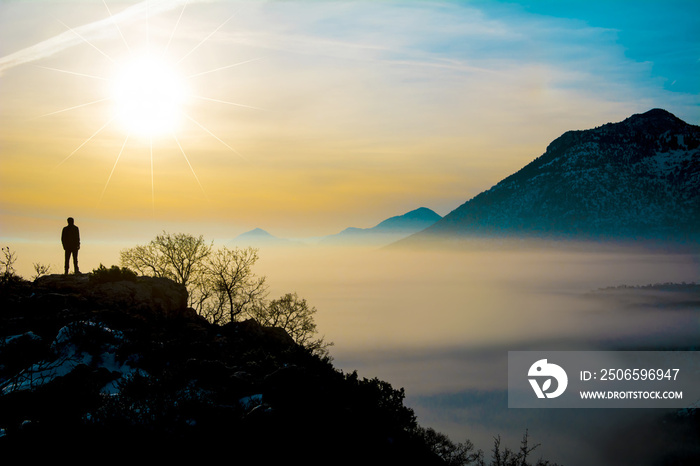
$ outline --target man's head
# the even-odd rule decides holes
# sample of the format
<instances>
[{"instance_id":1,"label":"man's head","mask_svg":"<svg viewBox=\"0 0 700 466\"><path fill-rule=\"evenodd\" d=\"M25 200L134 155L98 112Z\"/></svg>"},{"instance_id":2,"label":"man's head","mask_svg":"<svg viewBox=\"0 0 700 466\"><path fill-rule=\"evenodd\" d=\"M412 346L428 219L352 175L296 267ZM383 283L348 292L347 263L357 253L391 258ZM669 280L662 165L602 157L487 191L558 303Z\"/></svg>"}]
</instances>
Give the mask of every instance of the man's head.
<instances>
[{"instance_id":1,"label":"man's head","mask_svg":"<svg viewBox=\"0 0 700 466\"><path fill-rule=\"evenodd\" d=\"M74 223L74 219L71 217L70 216L67 220L67 221L69 225L73 225Z\"/></svg>"}]
</instances>

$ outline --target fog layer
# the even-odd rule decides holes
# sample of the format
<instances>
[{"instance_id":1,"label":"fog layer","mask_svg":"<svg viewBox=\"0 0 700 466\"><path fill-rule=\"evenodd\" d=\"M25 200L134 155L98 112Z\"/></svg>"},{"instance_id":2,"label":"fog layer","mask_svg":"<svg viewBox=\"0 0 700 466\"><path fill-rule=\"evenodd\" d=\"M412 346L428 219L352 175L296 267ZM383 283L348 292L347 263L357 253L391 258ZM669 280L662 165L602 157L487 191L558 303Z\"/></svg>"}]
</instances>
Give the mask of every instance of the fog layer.
<instances>
[{"instance_id":1,"label":"fog layer","mask_svg":"<svg viewBox=\"0 0 700 466\"><path fill-rule=\"evenodd\" d=\"M662 430L660 410L520 410L507 408L507 352L517 350L588 350L673 348L696 343L700 334L700 302L698 296L638 289L596 291L602 288L673 282L699 282L700 266L698 254L596 244L476 244L456 250L292 249L261 252L260 272L268 276L272 298L287 291L296 291L318 309L317 320L319 331L336 344L331 350L335 366L347 372L357 370L362 377L378 377L406 390L408 404L415 409L421 423L447 433L455 442L469 438L488 453L494 436L501 435L511 448L516 448L526 428L541 447L536 451L552 461L568 464L649 464L673 450L673 442L684 442L679 436L668 439L669 429Z\"/></svg>"}]
</instances>

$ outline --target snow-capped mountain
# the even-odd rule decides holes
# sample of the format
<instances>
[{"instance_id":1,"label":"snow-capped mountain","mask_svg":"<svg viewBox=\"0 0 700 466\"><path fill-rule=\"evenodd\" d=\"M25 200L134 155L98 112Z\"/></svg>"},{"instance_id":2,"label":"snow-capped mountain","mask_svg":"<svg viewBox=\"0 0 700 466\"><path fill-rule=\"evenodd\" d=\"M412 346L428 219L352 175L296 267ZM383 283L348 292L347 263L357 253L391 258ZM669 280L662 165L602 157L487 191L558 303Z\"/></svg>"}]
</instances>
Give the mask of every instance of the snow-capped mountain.
<instances>
[{"instance_id":1,"label":"snow-capped mountain","mask_svg":"<svg viewBox=\"0 0 700 466\"><path fill-rule=\"evenodd\" d=\"M688 124L663 109L656 109L634 115L619 123L609 123L594 129L567 132L549 144L545 153L517 172L460 206L429 228L411 237L416 240L439 236L471 235L480 236L521 235L544 237L633 238L697 240L700 236L700 127Z\"/></svg>"}]
</instances>

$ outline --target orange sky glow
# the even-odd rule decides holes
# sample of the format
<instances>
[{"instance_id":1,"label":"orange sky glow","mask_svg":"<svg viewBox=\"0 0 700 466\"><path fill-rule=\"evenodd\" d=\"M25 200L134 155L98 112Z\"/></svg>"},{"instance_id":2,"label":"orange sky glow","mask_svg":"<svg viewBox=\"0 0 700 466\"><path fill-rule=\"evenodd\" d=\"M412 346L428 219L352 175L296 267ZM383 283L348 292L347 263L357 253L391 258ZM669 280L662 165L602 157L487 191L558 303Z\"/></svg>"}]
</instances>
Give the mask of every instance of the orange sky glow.
<instances>
[{"instance_id":1,"label":"orange sky glow","mask_svg":"<svg viewBox=\"0 0 700 466\"><path fill-rule=\"evenodd\" d=\"M609 30L520 11L490 11L462 1L442 4L375 2L148 2L3 2L0 6L0 222L3 241L52 241L68 216L73 216L93 241L143 241L168 228L225 240L259 226L282 238L330 235L350 226L370 227L385 219L425 205L443 215L545 152L547 144L567 130L591 128L659 105L692 122L698 118L696 99L658 87L642 64L622 56L623 46ZM115 117L122 104L113 92L126 63L146 49L172 62L186 88L176 97L165 94L166 103L178 99L178 107L155 106L178 117L156 132L140 131L128 122L136 115ZM131 94L132 105L168 87L168 77L159 77L146 94Z\"/></svg>"}]
</instances>

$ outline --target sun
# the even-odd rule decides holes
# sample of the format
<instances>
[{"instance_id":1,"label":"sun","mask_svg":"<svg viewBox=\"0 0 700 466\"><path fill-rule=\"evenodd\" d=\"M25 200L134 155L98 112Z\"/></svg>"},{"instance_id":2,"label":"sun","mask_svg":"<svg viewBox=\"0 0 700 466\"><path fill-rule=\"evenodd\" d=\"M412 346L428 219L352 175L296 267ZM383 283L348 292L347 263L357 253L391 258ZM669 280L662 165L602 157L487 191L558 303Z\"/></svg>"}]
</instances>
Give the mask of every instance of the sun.
<instances>
[{"instance_id":1,"label":"sun","mask_svg":"<svg viewBox=\"0 0 700 466\"><path fill-rule=\"evenodd\" d=\"M145 19L145 37L139 33L138 21L134 22L137 34L132 38L122 32L122 21L129 26L128 15L143 16L143 1L114 16L105 2L112 37L119 38L123 52L122 59L115 55L115 44L108 48L92 41L102 37L94 32L92 23L74 29L62 23L77 38L110 62L104 69L107 76L66 69L37 65L48 70L108 83L100 88L106 91L103 98L80 103L38 116L46 117L105 103L112 104L104 121L90 121L97 129L61 161L58 166L67 162L111 125L118 125L124 137L120 146L115 146L115 158L98 202L102 200L120 161L135 139L144 139L149 148L151 189L151 204L155 210L154 166L159 153L173 150L184 158L194 178L206 197L205 191L186 152L186 146L179 139L193 129L203 131L242 159L246 158L191 114L202 102L212 105L225 105L258 110L263 109L200 94L210 89L200 83L196 92L191 85L193 80L206 79L207 75L221 72L261 59L255 58L222 65L200 71L190 70L188 75L182 73L181 63L188 61L190 67L199 50L235 16L230 16L185 52L182 45L176 47L173 42L188 2L172 2L172 6L182 5L177 19L171 27L151 27L149 14ZM163 12L172 9L165 1L161 3ZM164 138L169 138L176 144L167 144ZM142 148L144 141L136 143ZM199 105L192 105L196 101Z\"/></svg>"},{"instance_id":2,"label":"sun","mask_svg":"<svg viewBox=\"0 0 700 466\"><path fill-rule=\"evenodd\" d=\"M124 61L116 65L111 84L111 97L113 101L116 121L130 134L151 138L170 134L178 129L188 94L186 82L174 64L161 55L150 51L132 54Z\"/></svg>"}]
</instances>

